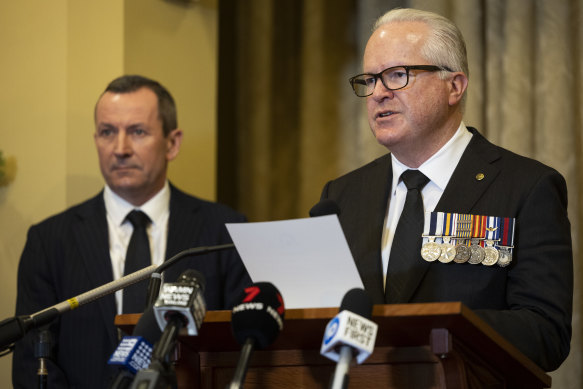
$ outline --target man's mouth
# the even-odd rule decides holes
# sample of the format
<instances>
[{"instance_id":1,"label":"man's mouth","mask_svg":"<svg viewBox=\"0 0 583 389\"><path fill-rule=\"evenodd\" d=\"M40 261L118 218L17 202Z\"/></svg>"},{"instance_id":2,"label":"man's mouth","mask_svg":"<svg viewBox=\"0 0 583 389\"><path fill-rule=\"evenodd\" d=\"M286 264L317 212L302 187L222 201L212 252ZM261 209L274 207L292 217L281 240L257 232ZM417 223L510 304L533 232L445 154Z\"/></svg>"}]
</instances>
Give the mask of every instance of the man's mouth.
<instances>
[{"instance_id":1,"label":"man's mouth","mask_svg":"<svg viewBox=\"0 0 583 389\"><path fill-rule=\"evenodd\" d=\"M135 166L127 165L116 165L111 169L114 171L125 171L137 168Z\"/></svg>"},{"instance_id":2,"label":"man's mouth","mask_svg":"<svg viewBox=\"0 0 583 389\"><path fill-rule=\"evenodd\" d=\"M382 112L378 114L378 117L382 118L387 117L388 117L394 114L396 112L390 111L385 111L387 112Z\"/></svg>"}]
</instances>

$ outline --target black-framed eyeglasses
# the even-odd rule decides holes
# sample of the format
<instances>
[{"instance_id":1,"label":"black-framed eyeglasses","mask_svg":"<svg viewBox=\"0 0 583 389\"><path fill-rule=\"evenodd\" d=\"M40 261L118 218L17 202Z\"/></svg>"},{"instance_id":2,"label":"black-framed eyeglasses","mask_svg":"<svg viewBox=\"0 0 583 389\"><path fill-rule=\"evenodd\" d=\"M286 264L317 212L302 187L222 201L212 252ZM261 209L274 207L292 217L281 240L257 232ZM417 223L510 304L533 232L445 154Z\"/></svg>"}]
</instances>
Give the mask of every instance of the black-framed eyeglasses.
<instances>
[{"instance_id":1,"label":"black-framed eyeglasses","mask_svg":"<svg viewBox=\"0 0 583 389\"><path fill-rule=\"evenodd\" d=\"M398 66L390 67L376 74L368 73L360 74L349 79L349 81L356 95L360 97L366 97L371 95L374 91L377 79L380 79L385 88L389 90L396 90L401 89L407 86L409 82L409 70L420 70L433 72L440 71L447 71L452 72L449 68L441 66L429 65L404 65L402 66Z\"/></svg>"}]
</instances>

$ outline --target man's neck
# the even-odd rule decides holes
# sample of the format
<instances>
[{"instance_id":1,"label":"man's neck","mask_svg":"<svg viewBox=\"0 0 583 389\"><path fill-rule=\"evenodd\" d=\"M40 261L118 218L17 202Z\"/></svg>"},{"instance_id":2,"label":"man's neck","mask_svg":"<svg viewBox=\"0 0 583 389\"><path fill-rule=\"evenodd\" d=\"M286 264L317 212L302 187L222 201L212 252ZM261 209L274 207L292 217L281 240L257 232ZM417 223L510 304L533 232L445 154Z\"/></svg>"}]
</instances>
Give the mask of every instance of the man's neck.
<instances>
[{"instance_id":1,"label":"man's neck","mask_svg":"<svg viewBox=\"0 0 583 389\"><path fill-rule=\"evenodd\" d=\"M142 206L156 196L162 191L168 181L164 180L161 185L158 186L147 191L136 190L124 191L116 191L110 188L113 193L117 196L125 201L135 207L140 207Z\"/></svg>"},{"instance_id":2,"label":"man's neck","mask_svg":"<svg viewBox=\"0 0 583 389\"><path fill-rule=\"evenodd\" d=\"M431 138L427 138L420 141L417 139L409 145L403 145L400 147L390 150L393 155L402 163L411 168L417 168L439 151L442 147L450 141L458 129L462 121L461 114L453 117L441 126L439 130L436 130Z\"/></svg>"}]
</instances>

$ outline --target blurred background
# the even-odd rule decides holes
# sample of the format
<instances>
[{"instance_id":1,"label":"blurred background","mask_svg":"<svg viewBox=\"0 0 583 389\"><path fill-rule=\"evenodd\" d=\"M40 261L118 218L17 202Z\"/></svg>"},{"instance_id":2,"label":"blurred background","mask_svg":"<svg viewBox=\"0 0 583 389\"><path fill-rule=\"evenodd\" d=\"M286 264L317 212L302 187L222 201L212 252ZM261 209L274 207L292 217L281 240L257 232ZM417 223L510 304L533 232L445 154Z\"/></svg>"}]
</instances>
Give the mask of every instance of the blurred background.
<instances>
[{"instance_id":1,"label":"blurred background","mask_svg":"<svg viewBox=\"0 0 583 389\"><path fill-rule=\"evenodd\" d=\"M361 72L364 46L376 18L393 7L413 7L437 12L455 21L465 35L470 65L470 80L465 121L495 143L553 166L565 176L569 190L569 210L575 254L575 296L571 355L558 371L552 373L554 389L583 387L581 307L581 252L583 213L583 119L580 108L583 101L583 0L384 0L102 0L98 2L72 0L0 2L0 285L0 320L14 315L17 264L30 226L97 193L103 186L92 137L94 103L109 81L122 74L138 73L158 80L170 90L177 102L179 124L186 134L179 158L170 164L170 180L185 191L200 197L226 203L246 214L252 222L306 217L325 183L387 152L373 137L367 124L364 100L354 97L347 78ZM11 356L0 358L0 387L11 387Z\"/></svg>"}]
</instances>

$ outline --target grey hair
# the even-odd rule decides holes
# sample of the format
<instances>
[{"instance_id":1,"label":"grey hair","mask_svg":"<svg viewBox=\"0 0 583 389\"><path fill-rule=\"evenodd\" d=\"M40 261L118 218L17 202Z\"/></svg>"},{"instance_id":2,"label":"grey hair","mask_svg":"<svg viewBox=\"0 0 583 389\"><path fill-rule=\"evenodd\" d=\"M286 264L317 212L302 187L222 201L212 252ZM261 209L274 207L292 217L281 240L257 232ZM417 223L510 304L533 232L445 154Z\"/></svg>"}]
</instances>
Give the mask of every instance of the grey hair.
<instances>
[{"instance_id":1,"label":"grey hair","mask_svg":"<svg viewBox=\"0 0 583 389\"><path fill-rule=\"evenodd\" d=\"M384 24L395 22L424 22L432 31L420 54L432 64L446 67L451 70L463 72L469 80L469 69L465 42L462 33L454 23L448 19L436 13L420 10L408 8L401 8L388 11L377 20L374 25L373 31L375 31Z\"/></svg>"}]
</instances>

